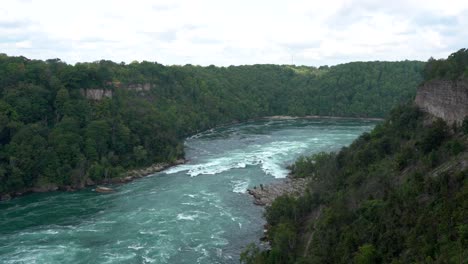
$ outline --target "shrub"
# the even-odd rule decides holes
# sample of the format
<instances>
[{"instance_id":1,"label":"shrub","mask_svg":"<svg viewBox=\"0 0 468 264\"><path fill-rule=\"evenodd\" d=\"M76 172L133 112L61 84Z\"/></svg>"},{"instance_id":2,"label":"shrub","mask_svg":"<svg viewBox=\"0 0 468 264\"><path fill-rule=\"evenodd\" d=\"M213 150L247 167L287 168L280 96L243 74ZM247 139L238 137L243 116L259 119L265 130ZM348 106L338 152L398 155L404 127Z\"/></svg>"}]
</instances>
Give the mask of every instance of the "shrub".
<instances>
[{"instance_id":1,"label":"shrub","mask_svg":"<svg viewBox=\"0 0 468 264\"><path fill-rule=\"evenodd\" d=\"M354 258L354 263L359 264L370 264L377 263L378 259L378 255L376 250L374 246L370 244L366 244L364 245L359 247L359 249Z\"/></svg>"},{"instance_id":2,"label":"shrub","mask_svg":"<svg viewBox=\"0 0 468 264\"><path fill-rule=\"evenodd\" d=\"M424 133L420 142L420 146L422 150L424 153L428 153L432 151L437 149L445 139L447 136L447 124L441 119L437 119L429 128L425 130L425 133Z\"/></svg>"},{"instance_id":3,"label":"shrub","mask_svg":"<svg viewBox=\"0 0 468 264\"><path fill-rule=\"evenodd\" d=\"M396 155L395 159L397 170L401 171L402 170L407 166L414 155L414 149L409 147L405 147Z\"/></svg>"},{"instance_id":4,"label":"shrub","mask_svg":"<svg viewBox=\"0 0 468 264\"><path fill-rule=\"evenodd\" d=\"M465 117L463 122L462 125L462 130L465 135L467 135L468 133L468 116L466 117Z\"/></svg>"},{"instance_id":5,"label":"shrub","mask_svg":"<svg viewBox=\"0 0 468 264\"><path fill-rule=\"evenodd\" d=\"M450 153L454 155L456 155L462 152L465 148L464 146L459 140L455 139L450 141L447 143L447 148Z\"/></svg>"}]
</instances>

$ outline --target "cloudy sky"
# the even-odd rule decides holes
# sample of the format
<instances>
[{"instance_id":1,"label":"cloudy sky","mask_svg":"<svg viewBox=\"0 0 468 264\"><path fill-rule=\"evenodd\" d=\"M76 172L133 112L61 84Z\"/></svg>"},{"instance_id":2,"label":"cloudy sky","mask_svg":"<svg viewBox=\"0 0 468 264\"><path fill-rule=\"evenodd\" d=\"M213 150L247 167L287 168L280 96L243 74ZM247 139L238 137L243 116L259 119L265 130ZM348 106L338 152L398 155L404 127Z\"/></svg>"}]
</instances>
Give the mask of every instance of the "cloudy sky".
<instances>
[{"instance_id":1,"label":"cloudy sky","mask_svg":"<svg viewBox=\"0 0 468 264\"><path fill-rule=\"evenodd\" d=\"M141 0L2 0L0 8L0 53L24 56L37 59L60 58L68 63L109 59L117 62L139 60L156 61L165 64L233 65L263 63L290 64L293 58L294 64L318 66L331 65L352 61L387 60L426 60L430 57L442 58L459 49L468 46L468 0L462 0L364 0L360 1L329 0Z\"/></svg>"}]
</instances>

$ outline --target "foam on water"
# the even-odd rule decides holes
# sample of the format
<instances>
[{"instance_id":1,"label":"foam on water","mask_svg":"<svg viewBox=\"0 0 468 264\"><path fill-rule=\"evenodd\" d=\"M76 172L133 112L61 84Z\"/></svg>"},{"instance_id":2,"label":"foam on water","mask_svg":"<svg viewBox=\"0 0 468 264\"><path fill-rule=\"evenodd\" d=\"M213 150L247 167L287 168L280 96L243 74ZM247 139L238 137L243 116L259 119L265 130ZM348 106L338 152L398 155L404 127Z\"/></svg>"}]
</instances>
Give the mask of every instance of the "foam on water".
<instances>
[{"instance_id":1,"label":"foam on water","mask_svg":"<svg viewBox=\"0 0 468 264\"><path fill-rule=\"evenodd\" d=\"M249 185L249 181L235 180L231 181L231 182L233 186L233 192L238 193L244 193L246 192Z\"/></svg>"},{"instance_id":2,"label":"foam on water","mask_svg":"<svg viewBox=\"0 0 468 264\"><path fill-rule=\"evenodd\" d=\"M336 149L351 142L353 138L373 127L367 123L360 122L316 121L292 120L277 121L269 120L219 128L201 133L186 140L186 156L189 162L160 173L134 181L130 184L114 186L117 192L107 195L99 194L89 189L72 193L35 194L0 203L0 258L2 263L204 263L238 263L240 251L249 243L257 241L263 234L263 209L253 205L250 196L240 194L245 193L247 188L263 183L267 184L288 175L286 166L294 161L299 155Z\"/></svg>"},{"instance_id":3,"label":"foam on water","mask_svg":"<svg viewBox=\"0 0 468 264\"><path fill-rule=\"evenodd\" d=\"M249 166L260 166L266 175L270 175L276 178L285 178L289 172L285 167L285 160L291 162L291 157L294 157L296 153L304 152L311 145L306 142L276 141L263 145L252 145L244 149L236 149L225 152L219 155L213 155L202 161L195 164L187 164L176 166L165 171L166 174L172 174L186 171L186 173L192 177L203 175L213 175L225 172L234 169L243 169Z\"/></svg>"},{"instance_id":4,"label":"foam on water","mask_svg":"<svg viewBox=\"0 0 468 264\"><path fill-rule=\"evenodd\" d=\"M194 218L196 218L199 216L195 214L193 215L188 215L181 213L180 212L177 216L177 220L188 220L192 221L196 219Z\"/></svg>"}]
</instances>

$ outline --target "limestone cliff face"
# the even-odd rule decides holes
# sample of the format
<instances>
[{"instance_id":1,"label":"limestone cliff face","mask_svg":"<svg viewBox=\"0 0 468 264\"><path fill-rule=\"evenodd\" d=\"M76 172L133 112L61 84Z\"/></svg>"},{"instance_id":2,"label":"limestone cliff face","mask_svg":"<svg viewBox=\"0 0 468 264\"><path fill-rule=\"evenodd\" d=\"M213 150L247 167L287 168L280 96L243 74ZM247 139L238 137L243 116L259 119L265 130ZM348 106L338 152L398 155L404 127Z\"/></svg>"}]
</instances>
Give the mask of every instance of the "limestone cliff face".
<instances>
[{"instance_id":1,"label":"limestone cliff face","mask_svg":"<svg viewBox=\"0 0 468 264\"><path fill-rule=\"evenodd\" d=\"M83 96L90 100L100 101L101 100L104 98L112 98L113 94L112 90L102 89L82 89L80 90Z\"/></svg>"},{"instance_id":2,"label":"limestone cliff face","mask_svg":"<svg viewBox=\"0 0 468 264\"><path fill-rule=\"evenodd\" d=\"M434 116L441 118L450 124L457 123L461 123L466 116L468 116L468 80L449 81L441 80L433 80L425 83L418 89L415 102L420 108Z\"/></svg>"},{"instance_id":3,"label":"limestone cliff face","mask_svg":"<svg viewBox=\"0 0 468 264\"><path fill-rule=\"evenodd\" d=\"M113 94L113 90L109 89L97 88L89 88L87 89L81 89L80 91L83 96L90 100L96 101L100 101L104 98L112 98ZM110 85L114 86L113 89L126 89L130 91L141 92L149 91L152 87L153 85L150 83L137 83L133 84L123 85L119 82L110 82L106 85Z\"/></svg>"},{"instance_id":4,"label":"limestone cliff face","mask_svg":"<svg viewBox=\"0 0 468 264\"><path fill-rule=\"evenodd\" d=\"M151 89L152 85L149 83L144 83L142 84L129 84L127 87L128 90L139 91L149 91Z\"/></svg>"}]
</instances>

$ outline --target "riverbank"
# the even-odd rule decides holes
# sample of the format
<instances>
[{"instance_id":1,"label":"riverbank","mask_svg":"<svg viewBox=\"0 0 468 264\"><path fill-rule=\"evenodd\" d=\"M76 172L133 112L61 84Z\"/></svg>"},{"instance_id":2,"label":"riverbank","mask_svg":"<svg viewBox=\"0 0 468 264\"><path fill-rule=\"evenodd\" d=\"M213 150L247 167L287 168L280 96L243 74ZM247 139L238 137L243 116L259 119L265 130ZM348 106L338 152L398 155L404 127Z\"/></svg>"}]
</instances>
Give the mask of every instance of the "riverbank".
<instances>
[{"instance_id":1,"label":"riverbank","mask_svg":"<svg viewBox=\"0 0 468 264\"><path fill-rule=\"evenodd\" d=\"M171 167L183 164L187 161L184 159L179 159L175 161L167 163L157 163L145 168L131 170L126 173L125 176L118 178L113 178L108 181L104 181L99 184L116 184L127 183L132 181L155 173L160 172Z\"/></svg>"},{"instance_id":2,"label":"riverbank","mask_svg":"<svg viewBox=\"0 0 468 264\"><path fill-rule=\"evenodd\" d=\"M283 195L288 195L296 198L303 195L307 188L309 183L309 179L301 178L294 178L289 174L288 177L278 182L266 185L260 184L259 186L255 186L251 189L247 189L247 193L253 197L253 204L260 206L266 207L271 206L274 201L279 197ZM267 250L270 246L268 235L268 231L271 227L266 223L263 228L263 236L259 239Z\"/></svg>"},{"instance_id":3,"label":"riverbank","mask_svg":"<svg viewBox=\"0 0 468 264\"><path fill-rule=\"evenodd\" d=\"M80 182L72 185L59 186L53 183L44 183L37 186L10 193L0 194L0 201L5 200L24 195L29 193L59 191L74 191L93 186L111 184L120 184L130 182L135 179L159 172L170 167L184 163L183 159L170 163L159 163L140 169L131 170L126 173L122 177L106 179L95 182L88 178L84 182ZM245 122L249 122L263 120L283 120L306 119L325 119L348 120L382 121L383 119L379 118L357 117L326 116L313 115L299 116L276 115L274 116L266 116L249 119ZM231 122L214 127L208 130L211 130L239 123L239 120L234 120ZM285 187L286 190L290 188ZM281 189L283 188L279 187L277 188Z\"/></svg>"},{"instance_id":4,"label":"riverbank","mask_svg":"<svg viewBox=\"0 0 468 264\"><path fill-rule=\"evenodd\" d=\"M144 168L130 170L125 173L120 177L105 179L98 181L94 181L88 178L85 182L81 182L73 185L69 185L59 186L55 184L51 183L46 184L26 189L12 193L0 194L0 201L10 200L10 199L28 194L35 193L40 193L56 191L60 191L71 192L83 189L89 187L101 185L118 184L122 184L131 182L134 180L157 173L174 166L181 165L187 161L184 159L178 159L177 161L171 162L156 163Z\"/></svg>"},{"instance_id":5,"label":"riverbank","mask_svg":"<svg viewBox=\"0 0 468 264\"><path fill-rule=\"evenodd\" d=\"M259 186L255 186L251 189L248 189L246 192L254 198L253 204L261 206L271 206L274 200L280 196L285 195L289 195L294 197L298 197L302 195L305 191L310 180L303 178L294 178L289 176L282 181L266 185L260 184Z\"/></svg>"},{"instance_id":6,"label":"riverbank","mask_svg":"<svg viewBox=\"0 0 468 264\"><path fill-rule=\"evenodd\" d=\"M382 121L385 119L383 118L363 117L354 117L334 116L325 116L315 115L297 116L277 115L275 116L266 116L261 118L261 119L274 120L284 120L305 119L340 119L357 120L378 121Z\"/></svg>"},{"instance_id":7,"label":"riverbank","mask_svg":"<svg viewBox=\"0 0 468 264\"><path fill-rule=\"evenodd\" d=\"M263 217L265 207L257 206L246 192L247 188L286 181L287 171L285 165L291 164L299 157L324 150L335 149L348 145L354 138L370 129L375 124L361 121L319 120L298 120L288 121L264 121L245 123L212 131L186 140L184 152L188 163L125 184L101 185L115 190L102 189L103 194L94 192L97 187L91 187L75 192L55 192L28 195L0 203L0 243L5 245L0 251L2 261L19 262L34 259L41 263L86 262L95 263L118 262L125 258L130 262L139 262L144 257L158 263L191 263L198 258L200 263L214 263L239 264L239 256L247 244L258 241L263 235L263 230L268 228ZM196 240L196 247L191 243Z\"/></svg>"}]
</instances>

